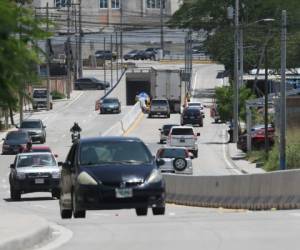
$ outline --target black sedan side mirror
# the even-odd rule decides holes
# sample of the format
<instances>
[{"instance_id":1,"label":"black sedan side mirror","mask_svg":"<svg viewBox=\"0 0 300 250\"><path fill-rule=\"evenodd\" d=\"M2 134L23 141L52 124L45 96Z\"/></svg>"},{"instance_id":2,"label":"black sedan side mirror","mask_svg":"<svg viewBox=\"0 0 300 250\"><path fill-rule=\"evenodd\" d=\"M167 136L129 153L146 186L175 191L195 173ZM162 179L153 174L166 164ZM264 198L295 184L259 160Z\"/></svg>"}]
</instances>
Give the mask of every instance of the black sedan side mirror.
<instances>
[{"instance_id":1,"label":"black sedan side mirror","mask_svg":"<svg viewBox=\"0 0 300 250\"><path fill-rule=\"evenodd\" d=\"M58 166L61 166L62 167L64 163L65 162L58 162Z\"/></svg>"},{"instance_id":2,"label":"black sedan side mirror","mask_svg":"<svg viewBox=\"0 0 300 250\"><path fill-rule=\"evenodd\" d=\"M162 159L157 159L156 162L158 166L164 165L165 163L166 162Z\"/></svg>"},{"instance_id":3,"label":"black sedan side mirror","mask_svg":"<svg viewBox=\"0 0 300 250\"><path fill-rule=\"evenodd\" d=\"M10 168L13 169L15 168L15 164L10 164Z\"/></svg>"},{"instance_id":4,"label":"black sedan side mirror","mask_svg":"<svg viewBox=\"0 0 300 250\"><path fill-rule=\"evenodd\" d=\"M195 135L200 136L200 133L199 132Z\"/></svg>"},{"instance_id":5,"label":"black sedan side mirror","mask_svg":"<svg viewBox=\"0 0 300 250\"><path fill-rule=\"evenodd\" d=\"M67 162L58 162L58 165L65 169L71 169L71 162L69 161L65 161Z\"/></svg>"}]
</instances>

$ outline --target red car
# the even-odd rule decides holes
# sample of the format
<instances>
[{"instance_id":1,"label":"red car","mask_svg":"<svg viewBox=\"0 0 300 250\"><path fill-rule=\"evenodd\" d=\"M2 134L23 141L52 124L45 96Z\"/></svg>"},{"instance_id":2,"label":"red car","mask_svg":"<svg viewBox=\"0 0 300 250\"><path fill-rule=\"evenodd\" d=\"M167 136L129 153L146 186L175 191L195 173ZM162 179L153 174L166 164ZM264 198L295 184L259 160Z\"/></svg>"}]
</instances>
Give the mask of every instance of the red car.
<instances>
[{"instance_id":1,"label":"red car","mask_svg":"<svg viewBox=\"0 0 300 250\"><path fill-rule=\"evenodd\" d=\"M49 146L41 145L35 145L31 147L31 152L48 152L52 153L57 159L58 155L57 154L53 154L53 153Z\"/></svg>"}]
</instances>

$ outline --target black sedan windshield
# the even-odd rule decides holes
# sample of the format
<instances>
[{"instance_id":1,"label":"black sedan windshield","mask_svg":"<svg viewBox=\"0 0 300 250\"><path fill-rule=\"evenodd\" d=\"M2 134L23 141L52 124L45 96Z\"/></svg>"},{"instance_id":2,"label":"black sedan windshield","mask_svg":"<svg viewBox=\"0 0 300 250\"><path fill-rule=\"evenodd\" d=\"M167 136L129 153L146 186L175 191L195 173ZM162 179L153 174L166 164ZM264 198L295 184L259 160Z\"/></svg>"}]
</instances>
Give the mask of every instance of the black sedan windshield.
<instances>
[{"instance_id":1,"label":"black sedan windshield","mask_svg":"<svg viewBox=\"0 0 300 250\"><path fill-rule=\"evenodd\" d=\"M18 140L23 141L28 139L28 137L26 133L15 132L11 132L7 135L6 140Z\"/></svg>"},{"instance_id":2,"label":"black sedan windshield","mask_svg":"<svg viewBox=\"0 0 300 250\"><path fill-rule=\"evenodd\" d=\"M112 141L102 141L98 142L93 142L87 143L82 145L80 149L80 163L83 165L91 165L117 163L134 164L147 163L151 162L152 156L143 143L135 141L120 141L116 142Z\"/></svg>"}]
</instances>

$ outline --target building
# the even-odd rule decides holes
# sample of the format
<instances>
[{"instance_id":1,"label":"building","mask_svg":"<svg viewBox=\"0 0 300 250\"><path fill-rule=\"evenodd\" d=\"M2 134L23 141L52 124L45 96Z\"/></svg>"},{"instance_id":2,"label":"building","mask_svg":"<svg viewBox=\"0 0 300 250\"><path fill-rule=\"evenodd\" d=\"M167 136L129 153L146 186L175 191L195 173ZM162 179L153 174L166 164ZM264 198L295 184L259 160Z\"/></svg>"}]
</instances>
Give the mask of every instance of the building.
<instances>
[{"instance_id":1,"label":"building","mask_svg":"<svg viewBox=\"0 0 300 250\"><path fill-rule=\"evenodd\" d=\"M84 26L97 29L106 26L116 25L133 26L146 25L150 27L160 24L161 3L162 3L164 20L168 20L175 11L178 10L183 0L81 0L83 27ZM50 8L57 8L57 12L62 14L69 1L73 4L79 4L80 0L34 0L33 3L34 7L45 7L47 2Z\"/></svg>"}]
</instances>

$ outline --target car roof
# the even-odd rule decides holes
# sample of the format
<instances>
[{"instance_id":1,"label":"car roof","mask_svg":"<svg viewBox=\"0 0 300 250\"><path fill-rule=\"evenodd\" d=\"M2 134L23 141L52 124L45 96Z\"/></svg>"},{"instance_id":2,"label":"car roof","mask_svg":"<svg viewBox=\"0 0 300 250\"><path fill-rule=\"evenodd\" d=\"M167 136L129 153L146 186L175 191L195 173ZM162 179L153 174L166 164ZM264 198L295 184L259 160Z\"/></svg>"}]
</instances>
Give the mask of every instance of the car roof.
<instances>
[{"instance_id":1,"label":"car roof","mask_svg":"<svg viewBox=\"0 0 300 250\"><path fill-rule=\"evenodd\" d=\"M27 120L23 120L22 123L25 122L30 122L43 121L40 119L25 119Z\"/></svg>"},{"instance_id":2,"label":"car roof","mask_svg":"<svg viewBox=\"0 0 300 250\"><path fill-rule=\"evenodd\" d=\"M136 137L131 137L113 136L102 136L98 137L94 137L82 138L79 140L79 144L83 143L96 142L122 142L129 141L142 142L142 140Z\"/></svg>"},{"instance_id":3,"label":"car roof","mask_svg":"<svg viewBox=\"0 0 300 250\"><path fill-rule=\"evenodd\" d=\"M168 100L167 98L155 98L153 99L152 100L152 101L159 100L169 101Z\"/></svg>"},{"instance_id":4,"label":"car roof","mask_svg":"<svg viewBox=\"0 0 300 250\"><path fill-rule=\"evenodd\" d=\"M50 147L45 145L34 145L33 144L32 149L50 149Z\"/></svg>"},{"instance_id":5,"label":"car roof","mask_svg":"<svg viewBox=\"0 0 300 250\"><path fill-rule=\"evenodd\" d=\"M28 152L24 153L21 153L17 155L18 157L21 156L36 155L49 155L53 156L54 155L50 152Z\"/></svg>"},{"instance_id":6,"label":"car roof","mask_svg":"<svg viewBox=\"0 0 300 250\"><path fill-rule=\"evenodd\" d=\"M180 126L177 124L165 124L161 127L170 126Z\"/></svg>"},{"instance_id":7,"label":"car roof","mask_svg":"<svg viewBox=\"0 0 300 250\"><path fill-rule=\"evenodd\" d=\"M186 128L190 129L194 129L193 130L195 129L191 126L174 126L170 129L174 130L172 129L188 129Z\"/></svg>"},{"instance_id":8,"label":"car roof","mask_svg":"<svg viewBox=\"0 0 300 250\"><path fill-rule=\"evenodd\" d=\"M172 146L174 147L170 146L166 146L164 147L160 147L159 150L164 149L172 149L170 150L175 149L179 149L186 150L186 148L184 147L178 147Z\"/></svg>"}]
</instances>

